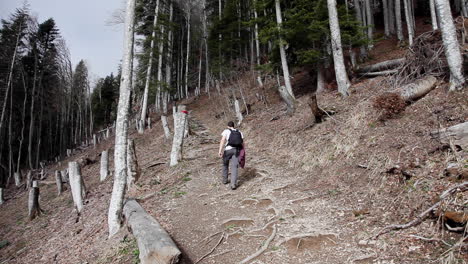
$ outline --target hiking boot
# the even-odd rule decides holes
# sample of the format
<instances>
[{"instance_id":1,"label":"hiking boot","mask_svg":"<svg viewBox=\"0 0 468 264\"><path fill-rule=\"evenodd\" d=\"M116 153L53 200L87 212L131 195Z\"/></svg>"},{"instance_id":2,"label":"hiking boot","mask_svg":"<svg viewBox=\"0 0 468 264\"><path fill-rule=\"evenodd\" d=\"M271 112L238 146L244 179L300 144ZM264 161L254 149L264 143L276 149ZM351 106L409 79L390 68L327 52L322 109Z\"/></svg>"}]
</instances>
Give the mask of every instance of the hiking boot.
<instances>
[{"instance_id":1,"label":"hiking boot","mask_svg":"<svg viewBox=\"0 0 468 264\"><path fill-rule=\"evenodd\" d=\"M237 188L237 186L236 185L232 185L230 186L231 190L236 190Z\"/></svg>"},{"instance_id":2,"label":"hiking boot","mask_svg":"<svg viewBox=\"0 0 468 264\"><path fill-rule=\"evenodd\" d=\"M223 179L222 183L225 184L231 183L230 182L230 180L226 179L228 180Z\"/></svg>"}]
</instances>

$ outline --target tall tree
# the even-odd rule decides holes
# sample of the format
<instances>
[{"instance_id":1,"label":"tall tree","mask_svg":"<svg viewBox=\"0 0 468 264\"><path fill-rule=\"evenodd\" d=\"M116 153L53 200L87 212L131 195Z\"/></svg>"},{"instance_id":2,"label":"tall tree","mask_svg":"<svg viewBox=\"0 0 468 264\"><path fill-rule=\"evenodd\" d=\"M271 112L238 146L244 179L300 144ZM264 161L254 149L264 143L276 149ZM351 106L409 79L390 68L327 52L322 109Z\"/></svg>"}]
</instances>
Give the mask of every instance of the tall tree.
<instances>
[{"instance_id":1,"label":"tall tree","mask_svg":"<svg viewBox=\"0 0 468 264\"><path fill-rule=\"evenodd\" d=\"M338 15L336 7L336 0L327 0L328 9L329 17L329 22L331 35L331 39L333 58L335 70L335 74L339 92L344 96L349 96L348 90L350 85L344 62L342 47L341 42L341 35L338 18Z\"/></svg>"},{"instance_id":2,"label":"tall tree","mask_svg":"<svg viewBox=\"0 0 468 264\"><path fill-rule=\"evenodd\" d=\"M444 48L445 53L450 70L450 90L453 91L457 89L462 89L465 82L462 69L462 59L458 41L451 11L450 4L448 0L435 0L436 7L441 29Z\"/></svg>"},{"instance_id":3,"label":"tall tree","mask_svg":"<svg viewBox=\"0 0 468 264\"><path fill-rule=\"evenodd\" d=\"M115 235L119 230L121 226L121 219L127 179L127 150L129 110L131 87L133 54L134 34L133 35L135 16L135 6L136 0L128 0L126 6L124 42L124 51L122 63L122 70L116 126L114 162L115 171L113 189L109 209L108 217L109 237Z\"/></svg>"}]
</instances>

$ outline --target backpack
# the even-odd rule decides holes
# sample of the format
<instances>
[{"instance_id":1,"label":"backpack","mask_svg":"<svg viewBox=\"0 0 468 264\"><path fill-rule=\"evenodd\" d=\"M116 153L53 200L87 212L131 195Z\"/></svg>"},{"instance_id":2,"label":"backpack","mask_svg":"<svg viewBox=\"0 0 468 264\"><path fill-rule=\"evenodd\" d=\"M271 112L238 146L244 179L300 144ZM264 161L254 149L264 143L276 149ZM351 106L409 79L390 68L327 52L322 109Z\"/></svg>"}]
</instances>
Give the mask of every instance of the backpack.
<instances>
[{"instance_id":1,"label":"backpack","mask_svg":"<svg viewBox=\"0 0 468 264\"><path fill-rule=\"evenodd\" d=\"M242 136L239 130L230 130L231 132L228 141L228 146L229 146L237 148L242 148L243 141Z\"/></svg>"}]
</instances>

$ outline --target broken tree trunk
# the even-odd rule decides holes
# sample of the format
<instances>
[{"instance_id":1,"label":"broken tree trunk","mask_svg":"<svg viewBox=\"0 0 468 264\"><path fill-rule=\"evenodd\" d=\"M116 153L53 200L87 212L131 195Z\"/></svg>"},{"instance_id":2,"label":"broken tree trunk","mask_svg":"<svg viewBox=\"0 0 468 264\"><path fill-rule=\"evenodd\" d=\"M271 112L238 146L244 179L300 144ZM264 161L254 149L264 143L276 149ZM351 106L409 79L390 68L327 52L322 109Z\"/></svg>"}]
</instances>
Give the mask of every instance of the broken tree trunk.
<instances>
[{"instance_id":1,"label":"broken tree trunk","mask_svg":"<svg viewBox=\"0 0 468 264\"><path fill-rule=\"evenodd\" d=\"M187 106L185 105L179 105L177 108L178 111L181 112L185 112L186 116L186 119L184 127L184 138L188 137L190 133L190 129L189 125L190 121L190 117L187 110Z\"/></svg>"},{"instance_id":2,"label":"broken tree trunk","mask_svg":"<svg viewBox=\"0 0 468 264\"><path fill-rule=\"evenodd\" d=\"M435 138L438 138L442 143L446 144L450 144L450 141L452 141L454 145L460 146L463 149L467 150L468 148L468 122L464 122L464 123L459 124L446 128L431 132L431 136Z\"/></svg>"},{"instance_id":3,"label":"broken tree trunk","mask_svg":"<svg viewBox=\"0 0 468 264\"><path fill-rule=\"evenodd\" d=\"M28 207L28 215L30 220L32 220L41 214L41 209L39 203L39 196L40 194L39 187L37 187L37 183L35 180L33 185L36 187L32 187L29 192Z\"/></svg>"},{"instance_id":4,"label":"broken tree trunk","mask_svg":"<svg viewBox=\"0 0 468 264\"><path fill-rule=\"evenodd\" d=\"M414 82L404 86L400 88L400 94L405 101L410 102L415 101L423 97L427 94L434 88L437 81L437 79L433 76L427 76L425 77L420 79Z\"/></svg>"},{"instance_id":5,"label":"broken tree trunk","mask_svg":"<svg viewBox=\"0 0 468 264\"><path fill-rule=\"evenodd\" d=\"M14 174L15 186L18 187L21 185L21 176L20 172L15 172Z\"/></svg>"},{"instance_id":6,"label":"broken tree trunk","mask_svg":"<svg viewBox=\"0 0 468 264\"><path fill-rule=\"evenodd\" d=\"M236 99L234 103L236 115L237 121L238 119L238 125L240 125L241 124L243 120L243 116L241 111L240 108L239 101Z\"/></svg>"},{"instance_id":7,"label":"broken tree trunk","mask_svg":"<svg viewBox=\"0 0 468 264\"><path fill-rule=\"evenodd\" d=\"M158 263L163 264L168 264L177 263L181 254L181 253L167 232L162 228L160 224L141 207L139 203L134 200L127 200L124 206L123 211L126 221L137 241L139 252L139 258L142 264Z\"/></svg>"},{"instance_id":8,"label":"broken tree trunk","mask_svg":"<svg viewBox=\"0 0 468 264\"><path fill-rule=\"evenodd\" d=\"M382 71L390 69L393 69L397 67L405 62L405 58L398 58L400 59L389 60L370 65L359 68L356 71L359 73L364 73Z\"/></svg>"},{"instance_id":9,"label":"broken tree trunk","mask_svg":"<svg viewBox=\"0 0 468 264\"><path fill-rule=\"evenodd\" d=\"M76 162L69 162L69 176L70 184L73 200L79 214L82 210L83 206L83 201L85 197L86 189L85 191L85 186L81 175L81 171L78 163Z\"/></svg>"},{"instance_id":10,"label":"broken tree trunk","mask_svg":"<svg viewBox=\"0 0 468 264\"><path fill-rule=\"evenodd\" d=\"M287 106L287 113L288 115L292 115L295 111L295 99L290 95L285 86L280 86L279 88L279 92L281 97L286 104Z\"/></svg>"},{"instance_id":11,"label":"broken tree trunk","mask_svg":"<svg viewBox=\"0 0 468 264\"><path fill-rule=\"evenodd\" d=\"M55 177L58 191L58 195L62 195L61 194L63 191L63 183L60 171L55 171Z\"/></svg>"},{"instance_id":12,"label":"broken tree trunk","mask_svg":"<svg viewBox=\"0 0 468 264\"><path fill-rule=\"evenodd\" d=\"M108 151L106 150L101 153L100 176L100 180L101 182L105 181L108 175L109 170L108 167Z\"/></svg>"},{"instance_id":13,"label":"broken tree trunk","mask_svg":"<svg viewBox=\"0 0 468 264\"><path fill-rule=\"evenodd\" d=\"M130 189L136 181L138 181L140 173L138 165L134 141L133 139L129 139L128 141L127 158L127 189L130 190Z\"/></svg>"},{"instance_id":14,"label":"broken tree trunk","mask_svg":"<svg viewBox=\"0 0 468 264\"><path fill-rule=\"evenodd\" d=\"M170 159L170 167L174 166L178 164L178 162L182 160L182 153L184 136L185 126L187 118L187 114L179 111L175 113L174 114L174 126L175 124L174 131L173 142L171 154Z\"/></svg>"},{"instance_id":15,"label":"broken tree trunk","mask_svg":"<svg viewBox=\"0 0 468 264\"><path fill-rule=\"evenodd\" d=\"M161 116L161 121L163 126L165 138L170 140L171 134L168 124L167 120L167 116L164 114L162 115Z\"/></svg>"},{"instance_id":16,"label":"broken tree trunk","mask_svg":"<svg viewBox=\"0 0 468 264\"><path fill-rule=\"evenodd\" d=\"M385 76L397 73L399 71L395 70L384 70L386 71L372 72L363 72L357 73L361 76L366 77L372 77Z\"/></svg>"},{"instance_id":17,"label":"broken tree trunk","mask_svg":"<svg viewBox=\"0 0 468 264\"><path fill-rule=\"evenodd\" d=\"M30 171L32 170L28 171L26 179L26 189L29 190L32 186L32 171Z\"/></svg>"},{"instance_id":18,"label":"broken tree trunk","mask_svg":"<svg viewBox=\"0 0 468 264\"><path fill-rule=\"evenodd\" d=\"M326 114L325 112L318 107L317 98L316 94L312 94L309 99L309 103L308 103L311 109L313 116L314 120L314 123L320 123L322 122L324 117Z\"/></svg>"}]
</instances>

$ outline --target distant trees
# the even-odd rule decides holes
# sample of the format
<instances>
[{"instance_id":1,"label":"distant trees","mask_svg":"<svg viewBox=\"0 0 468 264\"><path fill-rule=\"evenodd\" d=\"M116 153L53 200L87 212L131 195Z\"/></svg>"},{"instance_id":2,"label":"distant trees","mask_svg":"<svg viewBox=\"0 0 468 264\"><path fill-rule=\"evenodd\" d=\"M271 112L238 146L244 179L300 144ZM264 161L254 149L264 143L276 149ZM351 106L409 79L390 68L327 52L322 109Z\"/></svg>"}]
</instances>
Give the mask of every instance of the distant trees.
<instances>
[{"instance_id":1,"label":"distant trees","mask_svg":"<svg viewBox=\"0 0 468 264\"><path fill-rule=\"evenodd\" d=\"M86 143L93 131L93 113L90 100L91 100L88 69L85 62L78 63L76 69L72 69L72 64L69 52L56 24L52 18L48 19L41 23L29 15L28 6L16 10L9 18L1 21L0 37L0 164L6 171L0 175L0 181L4 184L11 181L13 173L18 174L15 178L18 184L21 179L21 168L38 169L40 161L49 160L65 154L67 148L73 148Z\"/></svg>"}]
</instances>

